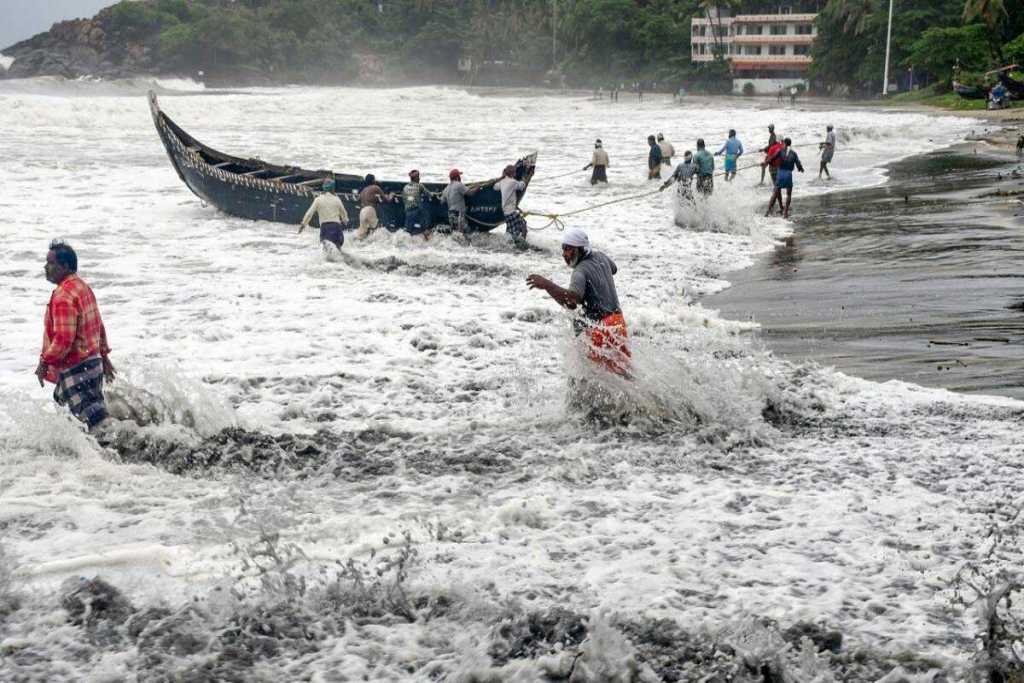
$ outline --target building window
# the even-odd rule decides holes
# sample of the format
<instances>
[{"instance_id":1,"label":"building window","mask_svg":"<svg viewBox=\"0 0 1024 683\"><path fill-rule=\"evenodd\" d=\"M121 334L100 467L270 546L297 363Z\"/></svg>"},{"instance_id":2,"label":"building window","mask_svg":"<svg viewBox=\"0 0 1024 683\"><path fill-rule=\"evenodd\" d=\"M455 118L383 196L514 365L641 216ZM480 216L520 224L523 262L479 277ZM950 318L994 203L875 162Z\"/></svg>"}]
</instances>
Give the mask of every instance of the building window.
<instances>
[{"instance_id":1,"label":"building window","mask_svg":"<svg viewBox=\"0 0 1024 683\"><path fill-rule=\"evenodd\" d=\"M770 45L769 48L769 55L786 55L786 46L782 45Z\"/></svg>"},{"instance_id":2,"label":"building window","mask_svg":"<svg viewBox=\"0 0 1024 683\"><path fill-rule=\"evenodd\" d=\"M770 26L770 30L771 35L787 35L787 25L783 24L774 24Z\"/></svg>"},{"instance_id":3,"label":"building window","mask_svg":"<svg viewBox=\"0 0 1024 683\"><path fill-rule=\"evenodd\" d=\"M758 24L759 25L747 25L746 30L748 35L762 35L763 30L763 26Z\"/></svg>"},{"instance_id":4,"label":"building window","mask_svg":"<svg viewBox=\"0 0 1024 683\"><path fill-rule=\"evenodd\" d=\"M810 24L797 24L796 27L796 35L811 35L813 31L813 26Z\"/></svg>"},{"instance_id":5,"label":"building window","mask_svg":"<svg viewBox=\"0 0 1024 683\"><path fill-rule=\"evenodd\" d=\"M810 54L810 47L806 45L798 45L793 47L793 55L799 55L806 56Z\"/></svg>"},{"instance_id":6,"label":"building window","mask_svg":"<svg viewBox=\"0 0 1024 683\"><path fill-rule=\"evenodd\" d=\"M745 49L747 55L761 55L761 46L746 46Z\"/></svg>"}]
</instances>

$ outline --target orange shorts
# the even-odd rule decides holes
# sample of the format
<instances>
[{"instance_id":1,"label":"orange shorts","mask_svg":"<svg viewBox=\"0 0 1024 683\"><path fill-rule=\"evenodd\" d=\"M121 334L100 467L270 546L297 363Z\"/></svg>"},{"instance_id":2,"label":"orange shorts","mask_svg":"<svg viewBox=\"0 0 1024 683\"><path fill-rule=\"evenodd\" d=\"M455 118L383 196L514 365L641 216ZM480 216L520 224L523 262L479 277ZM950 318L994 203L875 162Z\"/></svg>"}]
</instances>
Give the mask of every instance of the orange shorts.
<instances>
[{"instance_id":1,"label":"orange shorts","mask_svg":"<svg viewBox=\"0 0 1024 683\"><path fill-rule=\"evenodd\" d=\"M619 313L614 313L605 317L598 323L588 329L587 334L589 338L588 358L592 361L603 366L609 371L626 378L630 375L631 357L628 338L628 330L623 315Z\"/></svg>"}]
</instances>

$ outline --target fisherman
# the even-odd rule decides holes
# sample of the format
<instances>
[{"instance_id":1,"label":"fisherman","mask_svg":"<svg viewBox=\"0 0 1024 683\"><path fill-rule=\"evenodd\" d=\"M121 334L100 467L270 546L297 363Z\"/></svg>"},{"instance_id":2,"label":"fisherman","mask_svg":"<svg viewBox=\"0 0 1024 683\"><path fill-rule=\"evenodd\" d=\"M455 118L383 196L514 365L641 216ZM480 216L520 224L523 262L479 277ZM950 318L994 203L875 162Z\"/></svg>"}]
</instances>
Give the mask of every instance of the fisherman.
<instances>
[{"instance_id":1,"label":"fisherman","mask_svg":"<svg viewBox=\"0 0 1024 683\"><path fill-rule=\"evenodd\" d=\"M77 274L78 261L75 249L61 241L55 240L50 243L45 266L45 278L56 286L51 295L45 314L43 347L35 373L41 387L47 381L55 384L53 398L60 405L67 406L72 415L92 429L104 421L108 416L103 393L103 380L113 381L115 370L109 359L110 349L98 305L92 290Z\"/></svg>"},{"instance_id":2,"label":"fisherman","mask_svg":"<svg viewBox=\"0 0 1024 683\"><path fill-rule=\"evenodd\" d=\"M798 88L794 85L789 88L789 98L791 106L795 105L798 92Z\"/></svg>"},{"instance_id":3,"label":"fisherman","mask_svg":"<svg viewBox=\"0 0 1024 683\"><path fill-rule=\"evenodd\" d=\"M821 151L821 159L818 179L822 179L822 173L825 173L831 180L831 175L828 168L828 164L832 161L834 155L836 144L836 137L833 125L829 124L827 127L826 138L824 142L818 144Z\"/></svg>"},{"instance_id":4,"label":"fisherman","mask_svg":"<svg viewBox=\"0 0 1024 683\"><path fill-rule=\"evenodd\" d=\"M601 139L597 139L594 144L594 149L591 162L582 169L584 170L593 169L590 181L593 186L599 182L608 183L606 171L610 163L608 154L603 148Z\"/></svg>"},{"instance_id":5,"label":"fisherman","mask_svg":"<svg viewBox=\"0 0 1024 683\"><path fill-rule=\"evenodd\" d=\"M802 173L804 169L797 154L792 148L791 138L785 138L783 142L783 148L774 155L780 159L777 179L775 187L766 215L770 214L777 199L783 218L788 218L792 199L793 179L793 173L794 167ZM783 188L788 193L783 207L782 192Z\"/></svg>"},{"instance_id":6,"label":"fisherman","mask_svg":"<svg viewBox=\"0 0 1024 683\"><path fill-rule=\"evenodd\" d=\"M579 228L571 228L564 233L562 240L562 253L565 263L573 269L568 288L563 288L545 277L535 274L529 275L526 281L530 289L542 289L561 306L581 314L573 323L575 335L587 333L587 354L589 359L617 375L629 378L631 353L628 338L628 331L620 306L613 277L617 271L616 265L608 256L591 248L587 234Z\"/></svg>"},{"instance_id":7,"label":"fisherman","mask_svg":"<svg viewBox=\"0 0 1024 683\"><path fill-rule=\"evenodd\" d=\"M355 237L359 239L365 238L369 232L379 227L379 207L382 201L392 202L395 197L393 193L385 193L377 183L374 174L367 174L364 179L364 187L360 192L358 196L360 204L359 227Z\"/></svg>"},{"instance_id":8,"label":"fisherman","mask_svg":"<svg viewBox=\"0 0 1024 683\"><path fill-rule=\"evenodd\" d=\"M462 181L462 173L457 169L452 169L449 174L450 183L441 192L441 201L448 206L448 220L449 230L456 230L468 238L469 224L468 226L466 197L476 194L479 190L479 186L470 189Z\"/></svg>"},{"instance_id":9,"label":"fisherman","mask_svg":"<svg viewBox=\"0 0 1024 683\"><path fill-rule=\"evenodd\" d=\"M334 192L335 188L335 183L333 179L326 179L322 186L323 192L315 198L304 216L298 232L302 233L309 224L314 214L318 215L320 230L320 240L323 245L330 243L340 250L344 242L343 225L348 225L349 217L342 202Z\"/></svg>"},{"instance_id":10,"label":"fisherman","mask_svg":"<svg viewBox=\"0 0 1024 683\"><path fill-rule=\"evenodd\" d=\"M657 136L658 145L662 154L662 163L670 168L672 165L672 159L675 155L674 147L670 142L666 140L663 134L659 132Z\"/></svg>"},{"instance_id":11,"label":"fisherman","mask_svg":"<svg viewBox=\"0 0 1024 683\"><path fill-rule=\"evenodd\" d=\"M1016 144L1016 152L1019 160L1024 154L1024 133L1019 135L1018 140Z\"/></svg>"},{"instance_id":12,"label":"fisherman","mask_svg":"<svg viewBox=\"0 0 1024 683\"><path fill-rule=\"evenodd\" d=\"M704 140L701 138L696 141L697 151L694 157L694 162L696 166L697 177L696 182L696 190L705 197L709 196L713 193L714 185L714 159L711 153L706 150Z\"/></svg>"},{"instance_id":13,"label":"fisherman","mask_svg":"<svg viewBox=\"0 0 1024 683\"><path fill-rule=\"evenodd\" d=\"M777 102L779 103L783 103L783 86L779 84L777 94Z\"/></svg>"},{"instance_id":14,"label":"fisherman","mask_svg":"<svg viewBox=\"0 0 1024 683\"><path fill-rule=\"evenodd\" d=\"M648 165L649 170L648 177L649 180L661 177L660 171L662 160L662 154L661 149L658 145L654 135L648 135L649 150Z\"/></svg>"},{"instance_id":15,"label":"fisherman","mask_svg":"<svg viewBox=\"0 0 1024 683\"><path fill-rule=\"evenodd\" d=\"M515 178L516 167L510 164L504 168L502 178L492 186L494 190L500 191L502 199L502 206L506 227L506 234L518 248L526 247L526 239L528 232L528 226L523 212L518 208L519 193L526 190L526 182Z\"/></svg>"},{"instance_id":16,"label":"fisherman","mask_svg":"<svg viewBox=\"0 0 1024 683\"><path fill-rule=\"evenodd\" d=\"M736 177L738 159L745 152L742 143L736 136L736 131L733 129L729 129L728 138L721 148L714 156L719 156L725 154L724 174L727 182L731 182Z\"/></svg>"},{"instance_id":17,"label":"fisherman","mask_svg":"<svg viewBox=\"0 0 1024 683\"><path fill-rule=\"evenodd\" d=\"M678 194L683 201L693 203L692 187L693 177L696 171L696 167L693 162L692 154L688 149L684 154L684 160L675 169L669 179L664 182L660 188L661 192L665 190L674 182L678 182Z\"/></svg>"},{"instance_id":18,"label":"fisherman","mask_svg":"<svg viewBox=\"0 0 1024 683\"><path fill-rule=\"evenodd\" d=\"M776 136L774 124L769 124L768 126L769 136L768 143L764 149L763 147L760 151L767 155L769 151L777 142L777 136ZM765 170L769 167L766 160L761 163L761 178L759 184L763 186L765 179ZM773 182L774 185L774 174L772 174Z\"/></svg>"},{"instance_id":19,"label":"fisherman","mask_svg":"<svg viewBox=\"0 0 1024 683\"><path fill-rule=\"evenodd\" d=\"M423 234L425 239L429 239L429 232L432 226L429 213L425 205L431 195L427 187L420 182L420 174L418 170L414 169L409 172L410 181L403 186L402 193L405 215L405 230L414 235Z\"/></svg>"},{"instance_id":20,"label":"fisherman","mask_svg":"<svg viewBox=\"0 0 1024 683\"><path fill-rule=\"evenodd\" d=\"M763 166L767 166L772 180L772 187L774 188L777 181L778 171L781 161L781 153L784 148L784 143L776 139L776 142L767 148Z\"/></svg>"}]
</instances>

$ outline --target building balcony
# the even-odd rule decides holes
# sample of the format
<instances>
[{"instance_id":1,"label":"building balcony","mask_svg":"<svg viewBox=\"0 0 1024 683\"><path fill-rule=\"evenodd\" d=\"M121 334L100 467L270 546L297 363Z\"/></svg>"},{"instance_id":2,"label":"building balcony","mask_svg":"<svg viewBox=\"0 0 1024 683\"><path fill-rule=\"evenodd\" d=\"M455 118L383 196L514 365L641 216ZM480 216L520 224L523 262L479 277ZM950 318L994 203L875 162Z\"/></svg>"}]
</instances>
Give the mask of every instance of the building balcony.
<instances>
[{"instance_id":1,"label":"building balcony","mask_svg":"<svg viewBox=\"0 0 1024 683\"><path fill-rule=\"evenodd\" d=\"M812 57L808 55L731 55L729 60L735 70L750 69L754 70L802 67L808 67L812 62Z\"/></svg>"},{"instance_id":2,"label":"building balcony","mask_svg":"<svg viewBox=\"0 0 1024 683\"><path fill-rule=\"evenodd\" d=\"M738 15L732 18L733 23L792 23L796 24L805 23L813 23L817 15L814 13L806 14L773 14L751 15Z\"/></svg>"},{"instance_id":3,"label":"building balcony","mask_svg":"<svg viewBox=\"0 0 1024 683\"><path fill-rule=\"evenodd\" d=\"M781 44L790 45L809 45L813 43L816 37L815 35L799 35L795 34L783 35L769 35L738 35L730 36L731 43L739 45L777 45Z\"/></svg>"}]
</instances>

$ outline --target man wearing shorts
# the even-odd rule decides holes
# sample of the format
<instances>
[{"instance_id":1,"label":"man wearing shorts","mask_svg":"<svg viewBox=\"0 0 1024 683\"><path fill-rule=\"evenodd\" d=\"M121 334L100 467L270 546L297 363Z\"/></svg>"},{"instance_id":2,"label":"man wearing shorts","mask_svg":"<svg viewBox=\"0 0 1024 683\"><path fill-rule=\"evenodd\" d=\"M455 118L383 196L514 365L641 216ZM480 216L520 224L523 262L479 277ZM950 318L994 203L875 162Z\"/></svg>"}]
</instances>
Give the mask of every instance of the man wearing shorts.
<instances>
[{"instance_id":1,"label":"man wearing shorts","mask_svg":"<svg viewBox=\"0 0 1024 683\"><path fill-rule=\"evenodd\" d=\"M731 182L736 176L738 159L744 152L743 146L736 136L736 130L729 129L729 137L715 156L721 156L724 152L725 156L725 161L724 168L726 181Z\"/></svg>"},{"instance_id":2,"label":"man wearing shorts","mask_svg":"<svg viewBox=\"0 0 1024 683\"><path fill-rule=\"evenodd\" d=\"M785 138L783 149L776 154L780 160L776 185L767 211L765 215L769 217L777 199L783 218L788 218L792 199L793 181L793 172L794 168L803 173L804 169L797 154L791 147L791 138ZM788 194L783 205L782 194L783 189Z\"/></svg>"}]
</instances>

